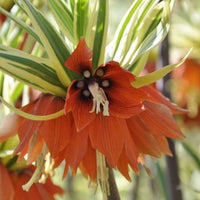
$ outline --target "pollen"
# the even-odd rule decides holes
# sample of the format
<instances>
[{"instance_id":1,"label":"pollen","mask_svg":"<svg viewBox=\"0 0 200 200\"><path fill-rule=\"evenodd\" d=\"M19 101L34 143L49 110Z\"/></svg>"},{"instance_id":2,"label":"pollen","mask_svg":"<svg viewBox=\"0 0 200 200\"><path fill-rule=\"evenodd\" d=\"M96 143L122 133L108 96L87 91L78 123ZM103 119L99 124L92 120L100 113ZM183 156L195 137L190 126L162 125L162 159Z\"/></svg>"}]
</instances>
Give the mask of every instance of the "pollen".
<instances>
[{"instance_id":1,"label":"pollen","mask_svg":"<svg viewBox=\"0 0 200 200\"><path fill-rule=\"evenodd\" d=\"M101 84L103 86L101 87L107 88L111 85L110 84L109 80L105 79L106 80L103 80Z\"/></svg>"},{"instance_id":2,"label":"pollen","mask_svg":"<svg viewBox=\"0 0 200 200\"><path fill-rule=\"evenodd\" d=\"M89 90L86 89L82 91L83 96L85 97L89 97L91 94Z\"/></svg>"},{"instance_id":3,"label":"pollen","mask_svg":"<svg viewBox=\"0 0 200 200\"><path fill-rule=\"evenodd\" d=\"M94 81L92 81L88 84L88 88L93 97L93 107L91 111L89 112L91 113L95 111L97 115L100 111L101 113L101 104L103 108L103 115L105 116L109 116L109 102L104 91L101 87L99 87L98 83Z\"/></svg>"},{"instance_id":4,"label":"pollen","mask_svg":"<svg viewBox=\"0 0 200 200\"><path fill-rule=\"evenodd\" d=\"M85 70L84 72L83 70L83 76L86 78L90 78L91 76L91 72L89 70Z\"/></svg>"},{"instance_id":5,"label":"pollen","mask_svg":"<svg viewBox=\"0 0 200 200\"><path fill-rule=\"evenodd\" d=\"M100 68L96 71L96 75L99 77L102 77L104 74L105 73L103 69L101 68Z\"/></svg>"}]
</instances>

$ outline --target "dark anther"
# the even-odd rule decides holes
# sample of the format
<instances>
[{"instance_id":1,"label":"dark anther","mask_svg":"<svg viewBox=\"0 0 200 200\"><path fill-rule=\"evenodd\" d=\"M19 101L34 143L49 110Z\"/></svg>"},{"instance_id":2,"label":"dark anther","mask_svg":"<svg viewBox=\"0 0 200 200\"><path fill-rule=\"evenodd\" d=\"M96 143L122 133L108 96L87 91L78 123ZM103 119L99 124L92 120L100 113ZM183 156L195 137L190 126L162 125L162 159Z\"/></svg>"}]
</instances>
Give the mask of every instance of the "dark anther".
<instances>
[{"instance_id":1,"label":"dark anther","mask_svg":"<svg viewBox=\"0 0 200 200\"><path fill-rule=\"evenodd\" d=\"M79 90L79 88L83 88L85 84L83 80L79 80L81 81L76 82L76 86Z\"/></svg>"},{"instance_id":2,"label":"dark anther","mask_svg":"<svg viewBox=\"0 0 200 200\"><path fill-rule=\"evenodd\" d=\"M89 97L91 94L89 90L86 89L82 91L82 95L85 97Z\"/></svg>"},{"instance_id":3,"label":"dark anther","mask_svg":"<svg viewBox=\"0 0 200 200\"><path fill-rule=\"evenodd\" d=\"M102 77L105 73L105 72L103 68L99 68L99 70L98 68L95 74L97 75L95 76Z\"/></svg>"}]
</instances>

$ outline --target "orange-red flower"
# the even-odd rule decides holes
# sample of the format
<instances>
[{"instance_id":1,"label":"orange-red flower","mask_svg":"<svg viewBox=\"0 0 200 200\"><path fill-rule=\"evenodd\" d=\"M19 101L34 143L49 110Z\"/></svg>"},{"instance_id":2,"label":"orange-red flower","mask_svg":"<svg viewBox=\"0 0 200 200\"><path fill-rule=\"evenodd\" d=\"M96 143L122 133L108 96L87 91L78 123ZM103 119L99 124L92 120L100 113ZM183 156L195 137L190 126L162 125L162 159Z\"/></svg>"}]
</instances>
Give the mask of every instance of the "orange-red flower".
<instances>
[{"instance_id":1,"label":"orange-red flower","mask_svg":"<svg viewBox=\"0 0 200 200\"><path fill-rule=\"evenodd\" d=\"M135 172L139 172L138 161L138 157L142 154L147 154L156 157L160 157L162 153L171 155L166 138L184 139L184 137L173 118L172 113L178 113L185 112L173 104L154 88L150 86L147 86L137 89L130 84L137 79L135 76L120 67L119 62L111 61L100 66L95 70L93 70L92 63L92 53L87 46L83 38L81 39L77 47L70 57L65 61L65 66L83 77L78 80L73 80L68 89L65 102L61 97L54 97L53 95L43 94L35 101L22 108L23 111L36 115L45 115L53 113L64 108L66 113L58 118L45 121L33 121L19 117L15 121L15 126L6 130L0 132L0 141L6 140L4 139L13 134L14 129L18 134L20 139L20 143L15 152L20 152L22 158L28 151L28 155L29 162L34 161L41 151L43 145L46 144L51 155L55 160L57 166L64 158L66 162L65 173L70 166L74 174L79 166L85 176L89 176L91 180L95 181L97 176L97 152L102 153L105 157L107 162L111 167L116 168L129 180L128 165L130 165Z\"/></svg>"},{"instance_id":2,"label":"orange-red flower","mask_svg":"<svg viewBox=\"0 0 200 200\"><path fill-rule=\"evenodd\" d=\"M117 168L123 173L125 177L129 179L128 170L128 163L136 173L139 169L137 160L140 153L148 154L156 157L160 157L162 152L171 156L166 137L179 139L183 139L184 137L175 122L171 113L183 112L171 103L152 87L148 86L138 89L131 86L131 82L135 81L136 78L130 73L121 68L119 63L112 61L100 66L95 70L92 69L92 53L82 38L75 50L65 63L66 67L82 76L82 79L73 81L68 89L65 105L65 109L66 115L72 113L75 126L74 129L73 138L63 153L66 157L66 162L72 169L76 169L81 161L80 167L83 171L91 176L95 173L95 169L91 174L89 163L95 166L95 161L96 157L95 150L99 151L105 156L108 163L112 168Z\"/></svg>"},{"instance_id":3,"label":"orange-red flower","mask_svg":"<svg viewBox=\"0 0 200 200\"><path fill-rule=\"evenodd\" d=\"M28 192L27 192L22 189L22 185L23 185L30 179L33 174L34 170L34 166L30 166L26 168L19 172L12 172L8 171L6 167L1 163L0 164L0 196L2 200L27 200L25 199L33 200L37 199L38 200L42 200L46 199L50 200L54 200L54 195L57 194L62 194L63 190L59 187L53 184L50 178L47 178L47 179L45 184L39 183L35 183Z\"/></svg>"},{"instance_id":4,"label":"orange-red flower","mask_svg":"<svg viewBox=\"0 0 200 200\"><path fill-rule=\"evenodd\" d=\"M186 108L191 112L189 113L183 117L187 125L198 125L199 127L200 111L199 113L200 107L200 64L195 60L190 58L185 61L181 66L172 72L173 83L174 83L172 90L172 96L175 102L182 107Z\"/></svg>"}]
</instances>

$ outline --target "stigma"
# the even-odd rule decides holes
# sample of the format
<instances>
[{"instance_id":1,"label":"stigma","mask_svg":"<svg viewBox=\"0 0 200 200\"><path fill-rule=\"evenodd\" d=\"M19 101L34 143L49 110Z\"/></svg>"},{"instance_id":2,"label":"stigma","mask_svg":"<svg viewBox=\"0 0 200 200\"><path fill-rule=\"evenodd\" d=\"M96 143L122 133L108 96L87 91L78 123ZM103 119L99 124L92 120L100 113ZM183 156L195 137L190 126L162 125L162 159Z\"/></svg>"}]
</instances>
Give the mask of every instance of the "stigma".
<instances>
[{"instance_id":1,"label":"stigma","mask_svg":"<svg viewBox=\"0 0 200 200\"><path fill-rule=\"evenodd\" d=\"M91 111L89 112L91 113L96 111L96 113L97 115L100 111L101 113L101 104L103 108L103 115L105 116L109 116L109 102L104 91L100 86L99 88L99 84L95 81L91 81L88 85L88 88L93 97L93 107Z\"/></svg>"}]
</instances>

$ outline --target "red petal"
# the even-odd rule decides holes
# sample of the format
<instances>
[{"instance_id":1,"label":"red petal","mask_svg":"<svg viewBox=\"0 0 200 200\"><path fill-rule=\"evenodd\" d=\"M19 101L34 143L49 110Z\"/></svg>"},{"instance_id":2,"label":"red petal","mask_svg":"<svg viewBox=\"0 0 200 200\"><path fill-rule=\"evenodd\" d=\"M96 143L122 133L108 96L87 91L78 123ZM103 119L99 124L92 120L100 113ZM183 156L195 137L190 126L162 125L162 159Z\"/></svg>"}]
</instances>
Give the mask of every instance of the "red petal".
<instances>
[{"instance_id":1,"label":"red petal","mask_svg":"<svg viewBox=\"0 0 200 200\"><path fill-rule=\"evenodd\" d=\"M104 88L104 90L108 97L109 103L109 112L113 115L118 117L127 118L132 116L142 111L142 103L147 97L147 96L142 90L134 88L131 85L131 81L135 80L135 76L121 68L119 64L115 62L109 62L103 67L105 71L105 74L102 79L108 79L110 82L110 87L106 88Z\"/></svg>"},{"instance_id":2,"label":"red petal","mask_svg":"<svg viewBox=\"0 0 200 200\"><path fill-rule=\"evenodd\" d=\"M163 104L169 108L173 114L185 113L189 112L188 111L179 107L174 103L172 103L169 99L164 96L156 89L150 85L146 86L145 86L141 88L141 89L149 95L148 99L154 102L160 103Z\"/></svg>"},{"instance_id":3,"label":"red petal","mask_svg":"<svg viewBox=\"0 0 200 200\"><path fill-rule=\"evenodd\" d=\"M185 138L180 129L176 123L174 119L170 110L164 105L149 101L148 100L144 102L145 110L145 111L139 114L139 115L145 123L154 134L162 135L168 137L176 139L183 139Z\"/></svg>"},{"instance_id":4,"label":"red petal","mask_svg":"<svg viewBox=\"0 0 200 200\"><path fill-rule=\"evenodd\" d=\"M155 138L162 153L166 154L167 155L172 156L172 153L169 147L167 139L163 136L155 136Z\"/></svg>"},{"instance_id":5,"label":"red petal","mask_svg":"<svg viewBox=\"0 0 200 200\"><path fill-rule=\"evenodd\" d=\"M131 179L128 172L129 172L128 167L128 161L127 157L125 153L125 151L123 148L122 154L120 156L117 166L117 168L123 175L128 181L131 181Z\"/></svg>"},{"instance_id":6,"label":"red petal","mask_svg":"<svg viewBox=\"0 0 200 200\"><path fill-rule=\"evenodd\" d=\"M77 73L82 75L83 70L89 69L90 72L92 72L92 58L93 54L91 50L88 47L84 39L82 37L79 42L79 43L74 51L69 58L65 61L64 65L68 68Z\"/></svg>"},{"instance_id":7,"label":"red petal","mask_svg":"<svg viewBox=\"0 0 200 200\"><path fill-rule=\"evenodd\" d=\"M33 184L28 192L27 192L22 189L22 185L23 185L28 182L28 181L31 177L33 175L34 169L31 165L30 167L29 167L25 169L21 172L19 174L13 173L12 176L15 181L15 196L14 200L27 200L25 199L33 200L37 199L38 200L54 200L54 194L59 194L63 193L63 191L60 187L53 185L53 184L50 179L48 177L45 184L37 183Z\"/></svg>"},{"instance_id":8,"label":"red petal","mask_svg":"<svg viewBox=\"0 0 200 200\"><path fill-rule=\"evenodd\" d=\"M0 198L3 200L12 200L14 196L14 188L9 174L7 170L3 164L1 162L0 164Z\"/></svg>"},{"instance_id":9,"label":"red petal","mask_svg":"<svg viewBox=\"0 0 200 200\"><path fill-rule=\"evenodd\" d=\"M121 67L120 67L119 63L114 61L110 61L103 65L99 66L96 70L97 71L100 67L104 68L105 72L104 78L108 78L111 77L116 74L121 74L122 77L121 78L127 82L128 79L130 83L136 80L135 76L133 74L126 70Z\"/></svg>"},{"instance_id":10,"label":"red petal","mask_svg":"<svg viewBox=\"0 0 200 200\"><path fill-rule=\"evenodd\" d=\"M74 124L72 124L73 131L71 136L71 140L70 142L65 149L64 154L66 160L69 165L72 169L72 170L76 170L76 169L82 160L86 153L88 148L88 130L86 129L82 130L84 131L76 132Z\"/></svg>"},{"instance_id":11,"label":"red petal","mask_svg":"<svg viewBox=\"0 0 200 200\"><path fill-rule=\"evenodd\" d=\"M92 109L93 105L92 101L92 97L89 99L84 99L81 95L81 89L75 89L74 83L75 85L77 81L73 81L70 85L68 89L65 106L65 110L66 114L71 108L73 116L77 131L79 131L86 127L95 117L95 113L90 113L90 112Z\"/></svg>"},{"instance_id":12,"label":"red petal","mask_svg":"<svg viewBox=\"0 0 200 200\"><path fill-rule=\"evenodd\" d=\"M34 139L36 140L35 141L33 145L31 144L29 144L28 151L27 165L31 164L32 163L36 160L38 155L41 153L44 143L44 141L42 137L41 137L38 133L37 136L32 136L34 137L38 137ZM23 154L23 150L20 154L21 157L21 155L25 156Z\"/></svg>"},{"instance_id":13,"label":"red petal","mask_svg":"<svg viewBox=\"0 0 200 200\"><path fill-rule=\"evenodd\" d=\"M55 158L58 154L61 151L65 148L69 141L70 136L71 132L71 123L73 123L72 115L68 114L67 114L52 120L44 121L40 127L39 132L39 133L44 139L47 145L52 157ZM52 103L47 106L47 110L45 114L51 114L63 109L64 105L64 103L63 99L58 97L54 97L51 102Z\"/></svg>"},{"instance_id":14,"label":"red petal","mask_svg":"<svg viewBox=\"0 0 200 200\"><path fill-rule=\"evenodd\" d=\"M95 182L96 180L97 171L96 158L96 150L92 149L91 145L89 142L87 152L81 163L80 168L83 174L83 175L87 177L88 174L90 178L90 180Z\"/></svg>"},{"instance_id":15,"label":"red petal","mask_svg":"<svg viewBox=\"0 0 200 200\"><path fill-rule=\"evenodd\" d=\"M100 114L98 114L95 119L91 124L89 128L89 134L91 141L92 147L96 149L105 155L106 158L109 165L114 168L116 167L117 163L122 151L124 144L124 131L121 126L121 123L125 122L124 121L123 119L120 119L109 116L110 117L105 117Z\"/></svg>"},{"instance_id":16,"label":"red petal","mask_svg":"<svg viewBox=\"0 0 200 200\"><path fill-rule=\"evenodd\" d=\"M125 151L128 161L132 168L137 174L139 170L137 159L139 154L139 153L134 141L133 140L131 137L130 132L127 125L125 119L123 124L121 124L121 125L122 130L124 131L125 145Z\"/></svg>"},{"instance_id":17,"label":"red petal","mask_svg":"<svg viewBox=\"0 0 200 200\"><path fill-rule=\"evenodd\" d=\"M152 134L151 130L147 127L142 119L138 116L134 116L126 120L129 129L133 140L139 151L142 153L148 154L156 157L160 157L161 155L161 153L156 141Z\"/></svg>"}]
</instances>

